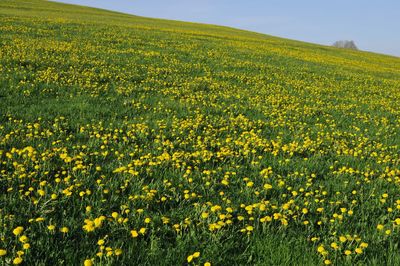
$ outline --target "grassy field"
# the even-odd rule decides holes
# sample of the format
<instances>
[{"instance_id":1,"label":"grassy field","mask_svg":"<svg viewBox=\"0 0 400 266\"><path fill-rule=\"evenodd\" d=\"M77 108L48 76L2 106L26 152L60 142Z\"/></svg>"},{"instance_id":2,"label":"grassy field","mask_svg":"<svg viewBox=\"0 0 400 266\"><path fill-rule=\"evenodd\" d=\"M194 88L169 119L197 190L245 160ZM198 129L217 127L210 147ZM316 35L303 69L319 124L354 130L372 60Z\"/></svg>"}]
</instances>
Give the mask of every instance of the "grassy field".
<instances>
[{"instance_id":1,"label":"grassy field","mask_svg":"<svg viewBox=\"0 0 400 266\"><path fill-rule=\"evenodd\" d=\"M1 0L0 5L0 264L49 265L253 265L400 265L400 58L315 45L223 27L144 18L95 9L36 0Z\"/></svg>"}]
</instances>

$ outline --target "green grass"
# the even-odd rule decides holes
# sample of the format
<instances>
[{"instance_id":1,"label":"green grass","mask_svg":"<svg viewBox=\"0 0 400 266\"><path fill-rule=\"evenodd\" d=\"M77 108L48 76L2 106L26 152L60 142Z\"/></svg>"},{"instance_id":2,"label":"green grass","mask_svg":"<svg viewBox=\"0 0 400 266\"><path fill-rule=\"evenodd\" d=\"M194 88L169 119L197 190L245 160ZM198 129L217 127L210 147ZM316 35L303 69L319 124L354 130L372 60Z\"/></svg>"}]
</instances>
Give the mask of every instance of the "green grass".
<instances>
[{"instance_id":1,"label":"green grass","mask_svg":"<svg viewBox=\"0 0 400 266\"><path fill-rule=\"evenodd\" d=\"M24 1L2 0L0 4L0 222L0 264L8 265L20 257L25 265L78 265L89 259L96 265L204 265L207 261L214 265L317 265L330 262L336 265L396 265L400 263L398 252L400 216L400 58L311 44L225 27L146 18L90 8L36 0ZM22 226L24 230L16 237L13 229ZM131 231L146 230L133 238ZM197 251L201 255L188 260Z\"/></svg>"}]
</instances>

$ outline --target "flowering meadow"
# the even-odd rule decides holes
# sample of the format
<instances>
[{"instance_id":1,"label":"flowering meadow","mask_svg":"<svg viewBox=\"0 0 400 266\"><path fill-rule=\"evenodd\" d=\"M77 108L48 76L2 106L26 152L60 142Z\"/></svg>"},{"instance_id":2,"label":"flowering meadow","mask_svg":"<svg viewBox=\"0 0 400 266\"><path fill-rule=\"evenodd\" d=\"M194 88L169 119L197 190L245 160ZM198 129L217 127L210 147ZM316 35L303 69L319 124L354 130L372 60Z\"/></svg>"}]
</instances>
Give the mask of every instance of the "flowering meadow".
<instances>
[{"instance_id":1,"label":"flowering meadow","mask_svg":"<svg viewBox=\"0 0 400 266\"><path fill-rule=\"evenodd\" d=\"M400 58L309 44L223 27L145 18L101 10L37 0L1 0L0 5L0 265L250 265L400 265Z\"/></svg>"}]
</instances>

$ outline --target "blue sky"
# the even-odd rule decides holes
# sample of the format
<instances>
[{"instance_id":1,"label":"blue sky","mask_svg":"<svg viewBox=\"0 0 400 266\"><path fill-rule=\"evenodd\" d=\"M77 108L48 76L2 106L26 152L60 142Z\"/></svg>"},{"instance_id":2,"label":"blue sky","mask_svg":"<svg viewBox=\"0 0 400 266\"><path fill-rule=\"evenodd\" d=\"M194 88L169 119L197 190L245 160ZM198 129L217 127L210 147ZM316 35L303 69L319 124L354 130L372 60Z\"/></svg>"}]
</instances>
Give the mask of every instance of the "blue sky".
<instances>
[{"instance_id":1,"label":"blue sky","mask_svg":"<svg viewBox=\"0 0 400 266\"><path fill-rule=\"evenodd\" d=\"M338 40L354 40L359 49L400 56L400 0L263 0L57 0L61 2L70 3L102 8L143 16L223 25L304 41L329 45Z\"/></svg>"}]
</instances>

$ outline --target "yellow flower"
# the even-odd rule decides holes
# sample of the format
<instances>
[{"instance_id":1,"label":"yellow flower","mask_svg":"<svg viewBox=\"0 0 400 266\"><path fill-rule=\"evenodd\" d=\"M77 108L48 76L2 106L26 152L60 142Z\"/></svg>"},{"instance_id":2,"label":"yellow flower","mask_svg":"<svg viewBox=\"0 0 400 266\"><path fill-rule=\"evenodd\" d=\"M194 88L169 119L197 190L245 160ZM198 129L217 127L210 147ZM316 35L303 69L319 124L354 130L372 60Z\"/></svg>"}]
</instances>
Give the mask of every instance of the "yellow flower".
<instances>
[{"instance_id":1,"label":"yellow flower","mask_svg":"<svg viewBox=\"0 0 400 266\"><path fill-rule=\"evenodd\" d=\"M194 258L198 258L200 256L200 252L195 252L193 255Z\"/></svg>"},{"instance_id":2,"label":"yellow flower","mask_svg":"<svg viewBox=\"0 0 400 266\"><path fill-rule=\"evenodd\" d=\"M54 231L55 230L55 226L54 225L51 225L47 226L47 227L49 231Z\"/></svg>"},{"instance_id":3,"label":"yellow flower","mask_svg":"<svg viewBox=\"0 0 400 266\"><path fill-rule=\"evenodd\" d=\"M348 256L351 255L352 252L349 250L345 250L344 254Z\"/></svg>"},{"instance_id":4,"label":"yellow flower","mask_svg":"<svg viewBox=\"0 0 400 266\"><path fill-rule=\"evenodd\" d=\"M210 262L206 262L205 261L204 266L211 266L211 263Z\"/></svg>"},{"instance_id":5,"label":"yellow flower","mask_svg":"<svg viewBox=\"0 0 400 266\"><path fill-rule=\"evenodd\" d=\"M144 222L147 224L149 224L151 221L151 219L149 218L145 218Z\"/></svg>"},{"instance_id":6,"label":"yellow flower","mask_svg":"<svg viewBox=\"0 0 400 266\"><path fill-rule=\"evenodd\" d=\"M92 266L93 264L92 260L90 259L86 259L83 264L85 265L83 266Z\"/></svg>"},{"instance_id":7,"label":"yellow flower","mask_svg":"<svg viewBox=\"0 0 400 266\"><path fill-rule=\"evenodd\" d=\"M141 228L139 231L140 234L144 235L146 231L146 228Z\"/></svg>"},{"instance_id":8,"label":"yellow flower","mask_svg":"<svg viewBox=\"0 0 400 266\"><path fill-rule=\"evenodd\" d=\"M23 243L23 249L29 249L30 248L30 244L29 243L25 243L24 245Z\"/></svg>"},{"instance_id":9,"label":"yellow flower","mask_svg":"<svg viewBox=\"0 0 400 266\"><path fill-rule=\"evenodd\" d=\"M90 232L94 231L95 230L95 226L93 221L87 220L85 220L85 222L86 224L82 227L85 231Z\"/></svg>"},{"instance_id":10,"label":"yellow flower","mask_svg":"<svg viewBox=\"0 0 400 266\"><path fill-rule=\"evenodd\" d=\"M265 183L264 188L268 190L268 189L272 189L272 185L268 184L266 184Z\"/></svg>"},{"instance_id":11,"label":"yellow flower","mask_svg":"<svg viewBox=\"0 0 400 266\"><path fill-rule=\"evenodd\" d=\"M7 253L8 252L4 249L0 249L0 257L3 256L5 256Z\"/></svg>"},{"instance_id":12,"label":"yellow flower","mask_svg":"<svg viewBox=\"0 0 400 266\"><path fill-rule=\"evenodd\" d=\"M385 227L381 224L378 224L377 227L378 230L381 230Z\"/></svg>"},{"instance_id":13,"label":"yellow flower","mask_svg":"<svg viewBox=\"0 0 400 266\"><path fill-rule=\"evenodd\" d=\"M99 217L95 219L94 219L93 223L94 221L94 225L97 229L97 227L101 227L102 225L102 221L106 218L103 216L101 216Z\"/></svg>"},{"instance_id":14,"label":"yellow flower","mask_svg":"<svg viewBox=\"0 0 400 266\"><path fill-rule=\"evenodd\" d=\"M23 261L24 260L20 257L16 257L15 259L14 257L13 264L16 265L21 264Z\"/></svg>"},{"instance_id":15,"label":"yellow flower","mask_svg":"<svg viewBox=\"0 0 400 266\"><path fill-rule=\"evenodd\" d=\"M332 242L330 246L334 249L336 249L334 250L338 249L338 247L337 243L333 242L333 244Z\"/></svg>"},{"instance_id":16,"label":"yellow flower","mask_svg":"<svg viewBox=\"0 0 400 266\"><path fill-rule=\"evenodd\" d=\"M355 253L360 254L364 253L363 252L361 248L356 248L355 251Z\"/></svg>"},{"instance_id":17,"label":"yellow flower","mask_svg":"<svg viewBox=\"0 0 400 266\"><path fill-rule=\"evenodd\" d=\"M226 186L230 184L229 183L227 180L223 179L221 182L222 184Z\"/></svg>"},{"instance_id":18,"label":"yellow flower","mask_svg":"<svg viewBox=\"0 0 400 266\"><path fill-rule=\"evenodd\" d=\"M189 255L187 258L188 263L190 263L193 259L193 255Z\"/></svg>"},{"instance_id":19,"label":"yellow flower","mask_svg":"<svg viewBox=\"0 0 400 266\"><path fill-rule=\"evenodd\" d=\"M60 230L60 232L64 233L68 233L69 231L70 230L66 227L62 227Z\"/></svg>"},{"instance_id":20,"label":"yellow flower","mask_svg":"<svg viewBox=\"0 0 400 266\"><path fill-rule=\"evenodd\" d=\"M23 232L24 228L20 226L18 227L17 227L13 230L13 234L17 236L21 234Z\"/></svg>"},{"instance_id":21,"label":"yellow flower","mask_svg":"<svg viewBox=\"0 0 400 266\"><path fill-rule=\"evenodd\" d=\"M324 259L324 264L326 265L330 265L332 262L330 260L326 259L325 261Z\"/></svg>"},{"instance_id":22,"label":"yellow flower","mask_svg":"<svg viewBox=\"0 0 400 266\"><path fill-rule=\"evenodd\" d=\"M322 245L318 247L317 250L319 253L322 253L326 250L325 249Z\"/></svg>"},{"instance_id":23,"label":"yellow flower","mask_svg":"<svg viewBox=\"0 0 400 266\"><path fill-rule=\"evenodd\" d=\"M133 238L139 237L138 236L138 232L135 230L131 230L131 232L130 232Z\"/></svg>"},{"instance_id":24,"label":"yellow flower","mask_svg":"<svg viewBox=\"0 0 400 266\"><path fill-rule=\"evenodd\" d=\"M249 233L250 232L254 230L253 226L249 226L251 225L247 226L246 225L246 229Z\"/></svg>"},{"instance_id":25,"label":"yellow flower","mask_svg":"<svg viewBox=\"0 0 400 266\"><path fill-rule=\"evenodd\" d=\"M346 242L347 238L344 236L340 236L339 238L340 242L343 242L341 243Z\"/></svg>"},{"instance_id":26,"label":"yellow flower","mask_svg":"<svg viewBox=\"0 0 400 266\"><path fill-rule=\"evenodd\" d=\"M116 256L118 256L122 254L122 250L120 249L116 249L114 252Z\"/></svg>"},{"instance_id":27,"label":"yellow flower","mask_svg":"<svg viewBox=\"0 0 400 266\"><path fill-rule=\"evenodd\" d=\"M22 235L19 239L20 242L24 243L28 241L28 237L26 235Z\"/></svg>"},{"instance_id":28,"label":"yellow flower","mask_svg":"<svg viewBox=\"0 0 400 266\"><path fill-rule=\"evenodd\" d=\"M361 248L367 248L368 247L368 243L362 242L360 245Z\"/></svg>"}]
</instances>

